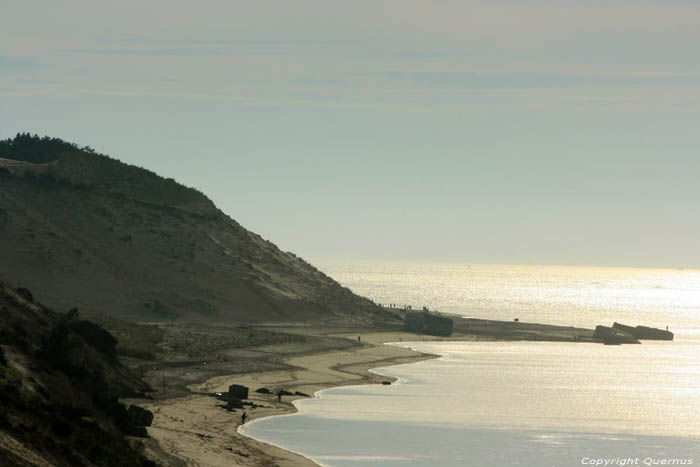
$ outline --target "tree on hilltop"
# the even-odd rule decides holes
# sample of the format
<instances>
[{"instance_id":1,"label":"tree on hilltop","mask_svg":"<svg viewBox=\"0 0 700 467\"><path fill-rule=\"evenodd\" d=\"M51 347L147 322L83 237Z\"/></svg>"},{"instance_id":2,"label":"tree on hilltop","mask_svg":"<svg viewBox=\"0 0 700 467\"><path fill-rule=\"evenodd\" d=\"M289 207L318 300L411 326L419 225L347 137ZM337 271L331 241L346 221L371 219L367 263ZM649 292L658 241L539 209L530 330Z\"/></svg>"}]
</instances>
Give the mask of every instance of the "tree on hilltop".
<instances>
[{"instance_id":1,"label":"tree on hilltop","mask_svg":"<svg viewBox=\"0 0 700 467\"><path fill-rule=\"evenodd\" d=\"M10 139L0 140L0 157L13 160L40 164L52 162L58 159L62 154L67 152L84 151L91 152L89 148L80 148L76 144L64 141L58 138L52 138L47 136L41 137L27 133L18 133L15 137Z\"/></svg>"}]
</instances>

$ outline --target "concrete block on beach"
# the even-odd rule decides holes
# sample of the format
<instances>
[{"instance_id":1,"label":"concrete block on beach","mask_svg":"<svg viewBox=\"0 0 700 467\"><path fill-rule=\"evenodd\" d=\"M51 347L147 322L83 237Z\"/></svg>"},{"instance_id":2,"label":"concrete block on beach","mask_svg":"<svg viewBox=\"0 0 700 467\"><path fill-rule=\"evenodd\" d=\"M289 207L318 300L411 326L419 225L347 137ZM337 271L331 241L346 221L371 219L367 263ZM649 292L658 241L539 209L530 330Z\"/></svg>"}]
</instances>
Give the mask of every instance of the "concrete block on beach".
<instances>
[{"instance_id":1,"label":"concrete block on beach","mask_svg":"<svg viewBox=\"0 0 700 467\"><path fill-rule=\"evenodd\" d=\"M601 325L595 327L594 338L599 339L606 344L639 344L638 340L628 332Z\"/></svg>"},{"instance_id":2,"label":"concrete block on beach","mask_svg":"<svg viewBox=\"0 0 700 467\"><path fill-rule=\"evenodd\" d=\"M243 408L243 403L241 399L235 396L233 396L229 395L227 399L226 409L231 410L237 408Z\"/></svg>"},{"instance_id":3,"label":"concrete block on beach","mask_svg":"<svg viewBox=\"0 0 700 467\"><path fill-rule=\"evenodd\" d=\"M404 331L440 336L450 336L454 329L454 323L452 319L444 317L425 311L407 311L404 320Z\"/></svg>"},{"instance_id":4,"label":"concrete block on beach","mask_svg":"<svg viewBox=\"0 0 700 467\"><path fill-rule=\"evenodd\" d=\"M236 384L234 384L229 386L229 392L228 390L229 395L235 397L239 399L247 399L248 397L249 388L248 387Z\"/></svg>"},{"instance_id":5,"label":"concrete block on beach","mask_svg":"<svg viewBox=\"0 0 700 467\"><path fill-rule=\"evenodd\" d=\"M151 426L153 419L154 415L151 411L135 405L131 405L128 409L128 413L130 424L134 426L141 427Z\"/></svg>"},{"instance_id":6,"label":"concrete block on beach","mask_svg":"<svg viewBox=\"0 0 700 467\"><path fill-rule=\"evenodd\" d=\"M643 340L667 340L672 341L674 338L674 334L667 330L642 326L638 326L634 327L615 322L612 327L613 329L626 332L638 339Z\"/></svg>"}]
</instances>

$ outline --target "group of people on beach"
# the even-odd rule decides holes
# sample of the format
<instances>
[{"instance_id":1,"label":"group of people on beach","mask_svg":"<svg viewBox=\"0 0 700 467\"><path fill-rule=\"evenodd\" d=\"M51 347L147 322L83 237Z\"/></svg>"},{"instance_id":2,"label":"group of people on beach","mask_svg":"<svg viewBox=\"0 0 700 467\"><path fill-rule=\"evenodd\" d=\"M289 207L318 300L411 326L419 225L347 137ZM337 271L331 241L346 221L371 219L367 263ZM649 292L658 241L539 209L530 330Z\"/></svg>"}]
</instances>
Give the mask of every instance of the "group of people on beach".
<instances>
[{"instance_id":1,"label":"group of people on beach","mask_svg":"<svg viewBox=\"0 0 700 467\"><path fill-rule=\"evenodd\" d=\"M386 306L389 308L394 309L398 309L400 308L397 305L393 303L391 303ZM404 305L404 306L399 309L401 309L404 310L411 310L413 306L409 305Z\"/></svg>"}]
</instances>

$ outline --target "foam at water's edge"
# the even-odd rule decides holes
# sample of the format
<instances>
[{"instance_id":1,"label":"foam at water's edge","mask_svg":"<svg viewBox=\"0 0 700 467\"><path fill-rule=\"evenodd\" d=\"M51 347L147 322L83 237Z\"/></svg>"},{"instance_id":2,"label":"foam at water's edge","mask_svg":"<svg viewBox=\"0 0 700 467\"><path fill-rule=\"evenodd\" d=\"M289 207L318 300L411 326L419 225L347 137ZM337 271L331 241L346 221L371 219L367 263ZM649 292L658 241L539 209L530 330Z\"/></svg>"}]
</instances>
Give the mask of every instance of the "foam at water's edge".
<instances>
[{"instance_id":1,"label":"foam at water's edge","mask_svg":"<svg viewBox=\"0 0 700 467\"><path fill-rule=\"evenodd\" d=\"M290 448L268 441L256 438L250 435L245 433L245 428L250 425L254 424L255 422L275 417L282 417L286 416L295 415L295 413L290 414L276 415L266 417L262 417L258 419L252 421L238 427L237 432L241 435L249 438L261 443L267 444L278 448L297 455L306 459L322 467L330 467L302 453L294 450Z\"/></svg>"},{"instance_id":2,"label":"foam at water's edge","mask_svg":"<svg viewBox=\"0 0 700 467\"><path fill-rule=\"evenodd\" d=\"M429 465L428 454L451 466L465 445L480 452L486 465L494 465L500 455L513 460L518 451L529 455L546 448L549 459L582 454L588 451L613 454L628 450L655 454L663 450L700 456L696 446L700 431L699 423L687 423L691 414L678 412L688 398L688 378L695 382L697 370L683 362L697 362L696 344L667 343L613 348L596 344L576 344L552 342L402 342L393 344L419 351L440 354L441 358L412 363L379 367L369 370L374 374L399 378L392 386L358 385L323 389L315 392L313 399L295 401L296 413L251 421L252 429L263 419L269 424L253 430L261 437L251 436L245 428L241 434L301 455L323 465L401 465L407 457L422 465ZM418 439L442 439L443 448L456 454L424 450L416 445ZM650 392L662 400L648 405L636 398ZM621 386L619 374L626 367L631 373L625 386ZM677 381L677 368L694 369ZM655 422L660 403L665 407L663 419ZM591 386L575 383L583 373ZM598 403L598 395L613 391ZM533 407L551 407L546 410L529 410ZM489 419L479 418L481 412L489 414ZM385 439L381 433L392 434L393 439ZM503 445L506 441L513 444L513 450ZM645 409L639 412L630 412L634 407ZM494 451L485 449L490 442ZM518 380L521 384L503 384ZM451 446L455 438L460 444Z\"/></svg>"},{"instance_id":3,"label":"foam at water's edge","mask_svg":"<svg viewBox=\"0 0 700 467\"><path fill-rule=\"evenodd\" d=\"M303 457L323 467L328 467L318 460L288 447L255 437L245 432L247 428L254 425L258 422L269 421L269 419L294 416L307 413L303 407L304 403L310 399L298 399L291 402L296 411L292 413L273 415L258 418L238 427L237 432L241 435L262 443L268 444ZM367 371L384 376L387 376L377 371L392 366L397 366L408 365L421 362L408 363L372 368ZM323 393L337 388L330 387L313 392L311 399L319 399L323 398ZM344 388L361 387L361 386L376 385L376 383L370 384L341 386ZM397 378L393 384L402 384L403 378ZM395 344L393 343L386 343L389 345Z\"/></svg>"}]
</instances>

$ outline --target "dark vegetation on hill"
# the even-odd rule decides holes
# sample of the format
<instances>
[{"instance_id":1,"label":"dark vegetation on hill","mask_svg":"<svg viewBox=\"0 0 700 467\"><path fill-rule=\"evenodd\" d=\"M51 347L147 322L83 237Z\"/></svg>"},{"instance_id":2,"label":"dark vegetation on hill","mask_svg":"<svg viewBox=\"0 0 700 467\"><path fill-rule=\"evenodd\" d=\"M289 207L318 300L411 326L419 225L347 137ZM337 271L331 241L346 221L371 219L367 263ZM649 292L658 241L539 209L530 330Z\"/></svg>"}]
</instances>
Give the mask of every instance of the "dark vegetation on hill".
<instances>
[{"instance_id":1,"label":"dark vegetation on hill","mask_svg":"<svg viewBox=\"0 0 700 467\"><path fill-rule=\"evenodd\" d=\"M17 134L14 138L0 141L0 157L21 163L14 168L22 175L46 186L66 184L85 189L99 187L108 193L118 196L126 196L143 202L161 205L196 208L205 211L215 209L212 203L199 191L180 185L172 179L161 177L154 173L141 168L124 164L108 156L97 153L89 147L83 147L55 138L33 136L27 133ZM45 167L28 166L20 164L27 163Z\"/></svg>"},{"instance_id":2,"label":"dark vegetation on hill","mask_svg":"<svg viewBox=\"0 0 700 467\"><path fill-rule=\"evenodd\" d=\"M103 465L116 466L154 465L129 444L123 434L130 430L126 409L116 398L141 395L150 388L119 363L115 352L116 340L106 331L94 323L81 319L75 310L65 314L56 313L35 302L28 291L14 289L0 281L0 466L44 465L69 466Z\"/></svg>"},{"instance_id":3,"label":"dark vegetation on hill","mask_svg":"<svg viewBox=\"0 0 700 467\"><path fill-rule=\"evenodd\" d=\"M227 323L308 321L317 324L399 322L396 315L355 294L293 254L281 251L272 243L247 230L219 210L202 193L148 171L54 138L41 138L24 134L0 143L0 258L0 278L27 285L49 306L63 311L77 305L83 313L98 312L129 320L148 321L194 321Z\"/></svg>"},{"instance_id":4,"label":"dark vegetation on hill","mask_svg":"<svg viewBox=\"0 0 700 467\"><path fill-rule=\"evenodd\" d=\"M18 161L22 161L39 164L47 163L56 161L63 153L80 151L93 152L91 148L86 147L81 149L76 145L57 138L41 137L27 133L18 133L15 138L3 140L0 140L0 153L4 158Z\"/></svg>"}]
</instances>

